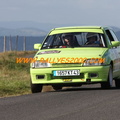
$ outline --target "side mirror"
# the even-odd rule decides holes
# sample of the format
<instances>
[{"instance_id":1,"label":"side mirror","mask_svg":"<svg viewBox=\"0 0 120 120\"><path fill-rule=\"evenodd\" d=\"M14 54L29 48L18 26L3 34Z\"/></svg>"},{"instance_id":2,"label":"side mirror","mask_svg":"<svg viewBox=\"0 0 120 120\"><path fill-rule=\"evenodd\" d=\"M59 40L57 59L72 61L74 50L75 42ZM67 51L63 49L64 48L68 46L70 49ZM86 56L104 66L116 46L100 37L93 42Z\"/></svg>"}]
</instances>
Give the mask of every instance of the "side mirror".
<instances>
[{"instance_id":1,"label":"side mirror","mask_svg":"<svg viewBox=\"0 0 120 120\"><path fill-rule=\"evenodd\" d=\"M113 41L111 42L112 46L112 47L116 47L120 45L120 41Z\"/></svg>"},{"instance_id":2,"label":"side mirror","mask_svg":"<svg viewBox=\"0 0 120 120\"><path fill-rule=\"evenodd\" d=\"M34 49L41 49L39 48L43 45L41 44L34 44Z\"/></svg>"}]
</instances>

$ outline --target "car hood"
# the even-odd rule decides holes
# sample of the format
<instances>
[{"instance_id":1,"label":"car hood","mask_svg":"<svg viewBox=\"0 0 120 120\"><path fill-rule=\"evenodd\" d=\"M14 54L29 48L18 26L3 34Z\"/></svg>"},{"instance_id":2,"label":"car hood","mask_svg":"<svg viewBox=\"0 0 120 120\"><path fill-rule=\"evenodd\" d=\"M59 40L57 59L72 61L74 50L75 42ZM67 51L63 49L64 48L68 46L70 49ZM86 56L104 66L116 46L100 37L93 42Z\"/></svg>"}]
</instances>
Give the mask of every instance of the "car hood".
<instances>
[{"instance_id":1,"label":"car hood","mask_svg":"<svg viewBox=\"0 0 120 120\"><path fill-rule=\"evenodd\" d=\"M82 58L80 57L85 58L101 58L103 55L108 49L109 48L95 48L89 47L91 48L71 48L57 49L42 50L38 51L35 57L40 58L38 59L43 58L58 58L65 57L69 58L67 57L71 57L74 58L72 57Z\"/></svg>"}]
</instances>

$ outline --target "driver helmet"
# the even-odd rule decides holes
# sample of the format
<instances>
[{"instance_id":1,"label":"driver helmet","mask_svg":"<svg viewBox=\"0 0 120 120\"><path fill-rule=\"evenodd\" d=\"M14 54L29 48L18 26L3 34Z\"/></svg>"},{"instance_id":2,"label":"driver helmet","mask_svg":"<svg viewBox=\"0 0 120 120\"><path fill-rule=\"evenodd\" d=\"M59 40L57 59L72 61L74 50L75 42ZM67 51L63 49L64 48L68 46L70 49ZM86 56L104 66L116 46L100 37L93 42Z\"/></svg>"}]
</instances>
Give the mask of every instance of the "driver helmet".
<instances>
[{"instance_id":1,"label":"driver helmet","mask_svg":"<svg viewBox=\"0 0 120 120\"><path fill-rule=\"evenodd\" d=\"M97 39L94 41L98 41L99 40L99 36L98 33L87 33L86 37L88 41L91 37L91 39L93 38Z\"/></svg>"},{"instance_id":2,"label":"driver helmet","mask_svg":"<svg viewBox=\"0 0 120 120\"><path fill-rule=\"evenodd\" d=\"M67 39L72 38L69 40L72 40L73 36L72 34L63 34L62 37L63 39Z\"/></svg>"}]
</instances>

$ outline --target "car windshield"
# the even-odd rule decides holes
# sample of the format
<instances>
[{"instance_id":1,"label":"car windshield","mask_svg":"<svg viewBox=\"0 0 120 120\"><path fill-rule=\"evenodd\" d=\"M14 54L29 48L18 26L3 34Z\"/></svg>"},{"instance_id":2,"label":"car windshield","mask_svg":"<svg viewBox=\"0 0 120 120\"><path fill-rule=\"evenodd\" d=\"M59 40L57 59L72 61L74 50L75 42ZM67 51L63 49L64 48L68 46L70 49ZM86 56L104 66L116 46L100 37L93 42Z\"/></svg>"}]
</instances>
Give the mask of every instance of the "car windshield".
<instances>
[{"instance_id":1,"label":"car windshield","mask_svg":"<svg viewBox=\"0 0 120 120\"><path fill-rule=\"evenodd\" d=\"M99 33L83 32L78 33L78 32L76 33L69 33L57 34L48 36L45 40L43 44L42 49L46 49L61 48L66 48L81 47L105 47L105 44L103 34Z\"/></svg>"}]
</instances>

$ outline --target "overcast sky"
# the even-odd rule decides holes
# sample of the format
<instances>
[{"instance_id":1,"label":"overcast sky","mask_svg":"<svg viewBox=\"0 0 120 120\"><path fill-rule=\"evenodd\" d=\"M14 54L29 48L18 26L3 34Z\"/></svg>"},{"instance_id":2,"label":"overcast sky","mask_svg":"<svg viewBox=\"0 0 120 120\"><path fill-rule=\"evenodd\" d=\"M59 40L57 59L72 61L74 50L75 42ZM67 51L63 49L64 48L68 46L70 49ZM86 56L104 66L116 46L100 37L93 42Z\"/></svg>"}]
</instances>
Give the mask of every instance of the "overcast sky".
<instances>
[{"instance_id":1,"label":"overcast sky","mask_svg":"<svg viewBox=\"0 0 120 120\"><path fill-rule=\"evenodd\" d=\"M43 23L63 24L80 25L109 25L116 26L120 27L120 0L0 0L0 21L31 21Z\"/></svg>"}]
</instances>

